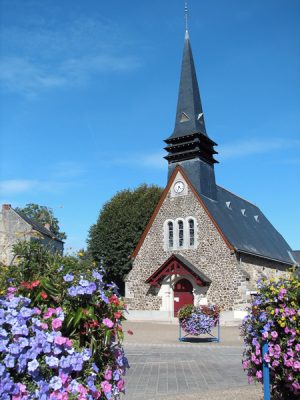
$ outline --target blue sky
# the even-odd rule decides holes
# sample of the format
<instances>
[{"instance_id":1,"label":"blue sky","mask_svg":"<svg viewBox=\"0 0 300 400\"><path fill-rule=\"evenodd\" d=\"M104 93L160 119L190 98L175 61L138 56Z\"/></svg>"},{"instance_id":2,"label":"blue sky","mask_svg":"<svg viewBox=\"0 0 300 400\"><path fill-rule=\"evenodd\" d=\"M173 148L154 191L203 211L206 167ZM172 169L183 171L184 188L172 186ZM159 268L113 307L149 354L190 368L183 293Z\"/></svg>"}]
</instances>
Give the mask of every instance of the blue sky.
<instances>
[{"instance_id":1,"label":"blue sky","mask_svg":"<svg viewBox=\"0 0 300 400\"><path fill-rule=\"evenodd\" d=\"M51 207L68 236L66 246L75 250L84 247L89 227L96 222L100 208L119 190L135 187L141 183L166 185L167 163L163 158L163 140L171 134L174 126L184 33L183 0L124 1L80 0L75 1L29 0L1 0L1 53L0 82L1 86L0 193L1 202L19 206L32 202ZM190 0L189 30L209 136L220 145L216 173L218 184L257 204L294 249L300 249L300 214L299 207L300 185L300 4L298 0Z\"/></svg>"}]
</instances>

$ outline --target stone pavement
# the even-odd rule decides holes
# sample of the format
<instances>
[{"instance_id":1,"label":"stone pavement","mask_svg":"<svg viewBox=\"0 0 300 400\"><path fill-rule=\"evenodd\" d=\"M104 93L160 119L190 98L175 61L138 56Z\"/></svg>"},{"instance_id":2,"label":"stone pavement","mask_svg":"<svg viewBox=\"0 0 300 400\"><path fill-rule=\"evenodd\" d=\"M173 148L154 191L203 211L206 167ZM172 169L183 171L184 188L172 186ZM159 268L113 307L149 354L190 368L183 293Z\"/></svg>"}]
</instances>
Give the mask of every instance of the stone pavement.
<instances>
[{"instance_id":1,"label":"stone pavement","mask_svg":"<svg viewBox=\"0 0 300 400\"><path fill-rule=\"evenodd\" d=\"M124 325L125 337L124 345L130 366L126 376L126 391L125 400L209 400L262 400L261 386L249 385L241 364L242 344L237 327L221 327L221 343L182 343L178 341L178 326L174 324L126 321ZM135 333L129 336L126 332L129 328Z\"/></svg>"}]
</instances>

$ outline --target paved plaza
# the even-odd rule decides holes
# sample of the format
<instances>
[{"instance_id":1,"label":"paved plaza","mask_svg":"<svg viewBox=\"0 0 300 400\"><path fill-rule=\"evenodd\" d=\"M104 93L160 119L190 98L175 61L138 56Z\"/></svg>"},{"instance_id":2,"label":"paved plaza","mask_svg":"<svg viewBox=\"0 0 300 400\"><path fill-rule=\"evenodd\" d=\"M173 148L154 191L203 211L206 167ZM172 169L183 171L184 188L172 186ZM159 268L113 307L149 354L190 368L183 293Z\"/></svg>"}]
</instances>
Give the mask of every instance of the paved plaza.
<instances>
[{"instance_id":1,"label":"paved plaza","mask_svg":"<svg viewBox=\"0 0 300 400\"><path fill-rule=\"evenodd\" d=\"M125 400L151 399L156 400L209 400L262 400L261 385L248 385L246 374L243 370L241 364L242 342L239 336L238 327L221 327L221 343L182 343L178 341L178 325L172 324L125 321L124 326L125 333L128 329L133 330L133 335L125 334L125 348L130 366L126 376L126 391Z\"/></svg>"}]
</instances>

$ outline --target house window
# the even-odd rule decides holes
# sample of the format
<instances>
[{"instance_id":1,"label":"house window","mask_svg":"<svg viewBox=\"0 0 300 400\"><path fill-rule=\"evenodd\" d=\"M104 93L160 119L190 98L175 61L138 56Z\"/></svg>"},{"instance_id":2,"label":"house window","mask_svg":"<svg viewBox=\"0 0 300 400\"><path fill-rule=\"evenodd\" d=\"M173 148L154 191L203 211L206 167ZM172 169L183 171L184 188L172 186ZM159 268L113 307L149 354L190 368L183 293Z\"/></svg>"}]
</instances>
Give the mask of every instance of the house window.
<instances>
[{"instance_id":1,"label":"house window","mask_svg":"<svg viewBox=\"0 0 300 400\"><path fill-rule=\"evenodd\" d=\"M168 222L168 244L169 248L173 248L174 242L174 235L173 222Z\"/></svg>"},{"instance_id":2,"label":"house window","mask_svg":"<svg viewBox=\"0 0 300 400\"><path fill-rule=\"evenodd\" d=\"M195 242L195 234L194 221L193 219L189 219L188 223L189 227L189 242L190 246L194 246Z\"/></svg>"},{"instance_id":3,"label":"house window","mask_svg":"<svg viewBox=\"0 0 300 400\"><path fill-rule=\"evenodd\" d=\"M181 221L178 221L178 241L179 247L183 247L184 241L184 232L183 221L179 220Z\"/></svg>"}]
</instances>

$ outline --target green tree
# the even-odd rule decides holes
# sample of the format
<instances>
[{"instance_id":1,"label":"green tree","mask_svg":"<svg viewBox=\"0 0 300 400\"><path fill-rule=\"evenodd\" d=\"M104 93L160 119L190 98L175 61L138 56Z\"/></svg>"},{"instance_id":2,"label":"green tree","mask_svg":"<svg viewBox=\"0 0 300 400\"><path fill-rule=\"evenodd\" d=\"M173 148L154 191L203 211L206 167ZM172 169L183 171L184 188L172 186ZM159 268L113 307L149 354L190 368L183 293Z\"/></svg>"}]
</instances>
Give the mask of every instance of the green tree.
<instances>
[{"instance_id":1,"label":"green tree","mask_svg":"<svg viewBox=\"0 0 300 400\"><path fill-rule=\"evenodd\" d=\"M119 192L109 201L105 204L101 210L96 224L91 226L88 238L88 251L95 261L102 262L109 279L114 281L123 291L124 285L124 277L130 270L132 266L130 256L135 248L155 208L162 193L162 189L157 186L148 186L145 183L134 190L124 190Z\"/></svg>"},{"instance_id":2,"label":"green tree","mask_svg":"<svg viewBox=\"0 0 300 400\"><path fill-rule=\"evenodd\" d=\"M60 231L59 223L58 219L54 215L52 209L45 206L41 206L33 203L29 203L23 208L16 207L16 211L23 213L26 216L36 222L42 225L49 224L50 230L57 238L64 241L67 237L65 233Z\"/></svg>"}]
</instances>

